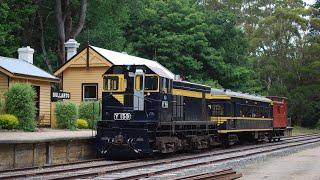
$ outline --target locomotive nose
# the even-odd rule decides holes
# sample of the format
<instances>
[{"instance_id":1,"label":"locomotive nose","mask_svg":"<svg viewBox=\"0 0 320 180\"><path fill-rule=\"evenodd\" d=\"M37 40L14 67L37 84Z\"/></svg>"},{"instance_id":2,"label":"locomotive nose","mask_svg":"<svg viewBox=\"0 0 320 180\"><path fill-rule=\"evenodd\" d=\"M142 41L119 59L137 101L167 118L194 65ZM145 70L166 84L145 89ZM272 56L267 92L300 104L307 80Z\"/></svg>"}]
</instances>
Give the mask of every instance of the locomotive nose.
<instances>
[{"instance_id":1,"label":"locomotive nose","mask_svg":"<svg viewBox=\"0 0 320 180\"><path fill-rule=\"evenodd\" d=\"M123 144L124 140L124 139L123 135L118 135L114 137L116 138L115 139L114 143L119 145Z\"/></svg>"}]
</instances>

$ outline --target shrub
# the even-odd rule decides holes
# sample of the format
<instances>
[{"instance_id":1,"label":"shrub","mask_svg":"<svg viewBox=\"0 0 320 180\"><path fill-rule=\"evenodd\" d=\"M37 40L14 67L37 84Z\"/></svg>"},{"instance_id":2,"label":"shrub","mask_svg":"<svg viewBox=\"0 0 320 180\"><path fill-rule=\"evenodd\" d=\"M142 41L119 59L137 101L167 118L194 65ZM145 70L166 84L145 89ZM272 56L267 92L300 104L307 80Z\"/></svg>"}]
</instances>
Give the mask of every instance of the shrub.
<instances>
[{"instance_id":1,"label":"shrub","mask_svg":"<svg viewBox=\"0 0 320 180\"><path fill-rule=\"evenodd\" d=\"M36 109L35 100L36 94L33 88L30 84L22 83L16 83L11 86L6 94L6 107L7 113L14 115L19 119L20 123L20 128L27 131L34 131L36 124L35 120L36 116Z\"/></svg>"},{"instance_id":2,"label":"shrub","mask_svg":"<svg viewBox=\"0 0 320 180\"><path fill-rule=\"evenodd\" d=\"M79 118L87 120L89 127L89 128L93 128L96 124L97 121L99 117L100 108L99 106L99 102L97 101L84 101L86 102L82 102L79 107Z\"/></svg>"},{"instance_id":3,"label":"shrub","mask_svg":"<svg viewBox=\"0 0 320 180\"><path fill-rule=\"evenodd\" d=\"M2 99L1 98L0 96L0 114L3 113L4 109L4 103Z\"/></svg>"},{"instance_id":4,"label":"shrub","mask_svg":"<svg viewBox=\"0 0 320 180\"><path fill-rule=\"evenodd\" d=\"M315 128L320 130L320 119L319 119L315 127L317 127Z\"/></svg>"},{"instance_id":5,"label":"shrub","mask_svg":"<svg viewBox=\"0 0 320 180\"><path fill-rule=\"evenodd\" d=\"M77 119L76 123L77 127L77 128L82 129L87 129L88 127L88 122L84 119Z\"/></svg>"},{"instance_id":6,"label":"shrub","mask_svg":"<svg viewBox=\"0 0 320 180\"><path fill-rule=\"evenodd\" d=\"M14 129L18 128L19 124L19 122L16 116L9 114L2 114L4 115L0 115L0 128L5 129Z\"/></svg>"},{"instance_id":7,"label":"shrub","mask_svg":"<svg viewBox=\"0 0 320 180\"><path fill-rule=\"evenodd\" d=\"M77 111L77 107L75 103L71 102L57 102L56 105L55 113L56 113L57 124L58 128L67 128L73 130L76 128Z\"/></svg>"}]
</instances>

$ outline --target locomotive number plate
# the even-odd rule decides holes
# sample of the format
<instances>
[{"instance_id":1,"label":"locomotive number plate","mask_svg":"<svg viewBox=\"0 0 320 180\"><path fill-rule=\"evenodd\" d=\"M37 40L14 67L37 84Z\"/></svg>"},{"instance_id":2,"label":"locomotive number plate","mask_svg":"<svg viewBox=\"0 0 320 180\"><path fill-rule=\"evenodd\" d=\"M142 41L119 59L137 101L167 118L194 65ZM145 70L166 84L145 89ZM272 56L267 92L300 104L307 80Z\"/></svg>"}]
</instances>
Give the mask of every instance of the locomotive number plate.
<instances>
[{"instance_id":1,"label":"locomotive number plate","mask_svg":"<svg viewBox=\"0 0 320 180\"><path fill-rule=\"evenodd\" d=\"M129 113L114 113L114 120L130 120L131 118L131 114Z\"/></svg>"}]
</instances>

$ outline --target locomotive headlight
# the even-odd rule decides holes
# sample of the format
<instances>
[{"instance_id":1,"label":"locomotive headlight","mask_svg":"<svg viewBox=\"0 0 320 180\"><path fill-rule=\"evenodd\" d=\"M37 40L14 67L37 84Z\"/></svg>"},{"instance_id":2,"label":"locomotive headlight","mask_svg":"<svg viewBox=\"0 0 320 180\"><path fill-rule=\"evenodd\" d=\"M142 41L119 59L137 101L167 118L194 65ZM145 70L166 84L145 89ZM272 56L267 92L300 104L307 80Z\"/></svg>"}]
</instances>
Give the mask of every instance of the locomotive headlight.
<instances>
[{"instance_id":1,"label":"locomotive headlight","mask_svg":"<svg viewBox=\"0 0 320 180\"><path fill-rule=\"evenodd\" d=\"M148 113L148 117L151 118L155 117L155 113L151 111L151 112Z\"/></svg>"}]
</instances>

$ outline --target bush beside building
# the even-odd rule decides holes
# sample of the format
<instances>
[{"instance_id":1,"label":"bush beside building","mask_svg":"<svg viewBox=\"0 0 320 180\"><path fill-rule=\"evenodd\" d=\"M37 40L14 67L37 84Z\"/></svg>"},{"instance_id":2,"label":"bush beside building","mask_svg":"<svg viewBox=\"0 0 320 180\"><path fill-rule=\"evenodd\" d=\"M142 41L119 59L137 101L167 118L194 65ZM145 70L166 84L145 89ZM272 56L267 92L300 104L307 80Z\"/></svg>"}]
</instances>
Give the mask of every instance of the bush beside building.
<instances>
[{"instance_id":1,"label":"bush beside building","mask_svg":"<svg viewBox=\"0 0 320 180\"><path fill-rule=\"evenodd\" d=\"M63 128L63 129L67 128L68 129L74 130L76 129L77 111L77 107L75 103L68 101L66 102L57 102L56 104L55 115L56 113L57 124L58 128Z\"/></svg>"},{"instance_id":2,"label":"bush beside building","mask_svg":"<svg viewBox=\"0 0 320 180\"><path fill-rule=\"evenodd\" d=\"M6 95L6 112L13 115L17 117L20 123L19 124L20 129L22 129L26 131L34 131L36 127L36 120L35 122L36 114L36 106L35 101L36 95L35 91L30 84L24 83L16 83L11 85L8 91L5 95Z\"/></svg>"}]
</instances>

